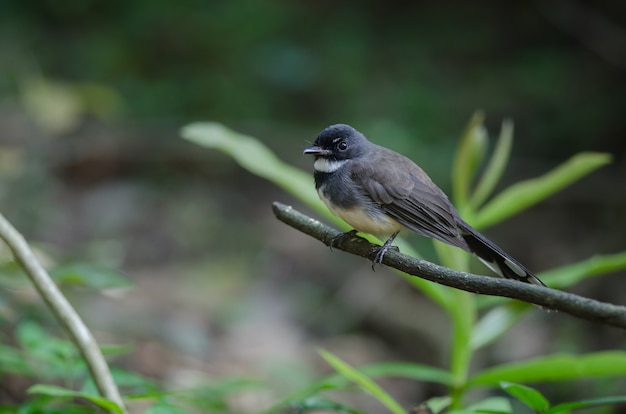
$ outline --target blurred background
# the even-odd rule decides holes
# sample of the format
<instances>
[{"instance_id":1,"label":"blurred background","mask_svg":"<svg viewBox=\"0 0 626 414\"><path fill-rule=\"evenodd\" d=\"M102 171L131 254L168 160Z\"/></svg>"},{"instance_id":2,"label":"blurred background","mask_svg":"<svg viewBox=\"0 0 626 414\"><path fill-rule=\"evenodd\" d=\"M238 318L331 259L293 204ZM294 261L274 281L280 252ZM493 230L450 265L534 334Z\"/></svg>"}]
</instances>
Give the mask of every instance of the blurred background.
<instances>
[{"instance_id":1,"label":"blurred background","mask_svg":"<svg viewBox=\"0 0 626 414\"><path fill-rule=\"evenodd\" d=\"M105 294L68 287L65 291L101 342L131 344L133 351L114 362L176 388L204 379L241 376L262 378L280 390L301 386L329 370L315 351L323 346L355 365L377 361L404 360L446 367L448 323L443 313L387 268L371 272L369 262L329 249L273 219L270 202L278 200L312 212L273 185L242 170L227 155L195 146L179 137L180 128L193 121L216 121L261 140L286 162L312 171L312 160L302 156L302 150L328 124L348 122L377 142L403 153L419 163L445 191L450 192L450 167L458 139L475 109L484 110L491 137L496 137L504 118L515 122L513 158L500 187L542 174L582 150L612 153L614 163L521 215L485 233L530 268L540 271L623 249L626 224L626 116L626 3L608 1L465 2L295 1L79 1L71 2L2 0L0 4L0 211L54 264L86 262L122 272L134 287ZM620 331L536 310L497 343L477 355L476 367L560 351L582 352L625 347ZM5 294L2 299L4 340L10 341L11 328L28 316L45 313L34 294ZM574 292L623 305L624 273L585 281ZM395 380L387 384L392 394L409 405L444 391L435 386ZM251 395L232 402L243 410L268 405L277 395ZM429 241L408 237L427 258L434 259ZM11 399L21 399L25 384L5 384ZM572 391L554 389L555 399ZM51 331L61 335L55 323L48 318Z\"/></svg>"}]
</instances>

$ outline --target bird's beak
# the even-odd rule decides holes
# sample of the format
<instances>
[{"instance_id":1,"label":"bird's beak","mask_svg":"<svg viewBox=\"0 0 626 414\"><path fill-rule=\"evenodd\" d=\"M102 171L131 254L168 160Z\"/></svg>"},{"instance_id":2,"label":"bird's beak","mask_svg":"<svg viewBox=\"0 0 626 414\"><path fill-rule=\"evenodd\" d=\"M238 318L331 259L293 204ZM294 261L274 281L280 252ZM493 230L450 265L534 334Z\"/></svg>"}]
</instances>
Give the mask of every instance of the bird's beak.
<instances>
[{"instance_id":1,"label":"bird's beak","mask_svg":"<svg viewBox=\"0 0 626 414\"><path fill-rule=\"evenodd\" d=\"M332 151L327 149L324 149L318 146L313 146L306 148L302 154L309 155L323 156L327 156L331 155Z\"/></svg>"}]
</instances>

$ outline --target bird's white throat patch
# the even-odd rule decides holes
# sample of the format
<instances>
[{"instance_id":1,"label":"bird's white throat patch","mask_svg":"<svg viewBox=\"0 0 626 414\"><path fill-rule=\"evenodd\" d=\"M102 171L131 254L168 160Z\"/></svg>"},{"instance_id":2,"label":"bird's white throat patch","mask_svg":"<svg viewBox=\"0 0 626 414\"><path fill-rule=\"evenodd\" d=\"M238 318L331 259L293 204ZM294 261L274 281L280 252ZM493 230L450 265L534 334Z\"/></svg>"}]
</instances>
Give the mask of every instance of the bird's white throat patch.
<instances>
[{"instance_id":1,"label":"bird's white throat patch","mask_svg":"<svg viewBox=\"0 0 626 414\"><path fill-rule=\"evenodd\" d=\"M314 163L314 167L315 171L326 173L332 173L338 170L342 165L349 160L330 160L326 158L317 158Z\"/></svg>"}]
</instances>

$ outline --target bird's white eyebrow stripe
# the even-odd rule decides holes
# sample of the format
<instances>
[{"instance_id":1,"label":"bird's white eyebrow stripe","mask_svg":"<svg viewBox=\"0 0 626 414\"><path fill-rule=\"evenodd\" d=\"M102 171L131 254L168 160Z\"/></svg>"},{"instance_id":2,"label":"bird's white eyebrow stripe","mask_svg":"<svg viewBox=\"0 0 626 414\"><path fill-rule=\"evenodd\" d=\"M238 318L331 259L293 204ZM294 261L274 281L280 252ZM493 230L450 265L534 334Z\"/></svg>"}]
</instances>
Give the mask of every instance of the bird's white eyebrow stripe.
<instances>
[{"instance_id":1,"label":"bird's white eyebrow stripe","mask_svg":"<svg viewBox=\"0 0 626 414\"><path fill-rule=\"evenodd\" d=\"M328 173L332 173L338 170L347 160L330 160L326 158L318 158L314 163L314 170L319 172Z\"/></svg>"},{"instance_id":2,"label":"bird's white eyebrow stripe","mask_svg":"<svg viewBox=\"0 0 626 414\"><path fill-rule=\"evenodd\" d=\"M334 139L333 140L332 142L333 144L343 139L343 137L338 137Z\"/></svg>"}]
</instances>

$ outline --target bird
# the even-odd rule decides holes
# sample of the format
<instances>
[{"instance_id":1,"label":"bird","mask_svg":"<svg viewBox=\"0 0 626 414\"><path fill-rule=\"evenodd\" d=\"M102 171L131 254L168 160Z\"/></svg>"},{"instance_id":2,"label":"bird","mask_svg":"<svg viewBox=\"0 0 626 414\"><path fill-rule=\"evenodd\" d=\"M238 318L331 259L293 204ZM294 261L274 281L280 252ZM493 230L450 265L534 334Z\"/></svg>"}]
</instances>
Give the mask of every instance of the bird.
<instances>
[{"instance_id":1,"label":"bird","mask_svg":"<svg viewBox=\"0 0 626 414\"><path fill-rule=\"evenodd\" d=\"M499 276L537 285L546 286L539 278L519 262L463 220L446 195L421 168L408 158L394 151L371 142L360 132L347 124L335 124L327 127L317 136L312 146L306 148L303 153L314 156L314 182L319 197L332 213L352 226L353 230L340 234L332 240L331 247L345 239L355 237L357 232L372 234L386 242L377 249L372 265L381 264L384 256L400 231L409 230L423 236L432 238L474 254L488 267Z\"/></svg>"}]
</instances>

